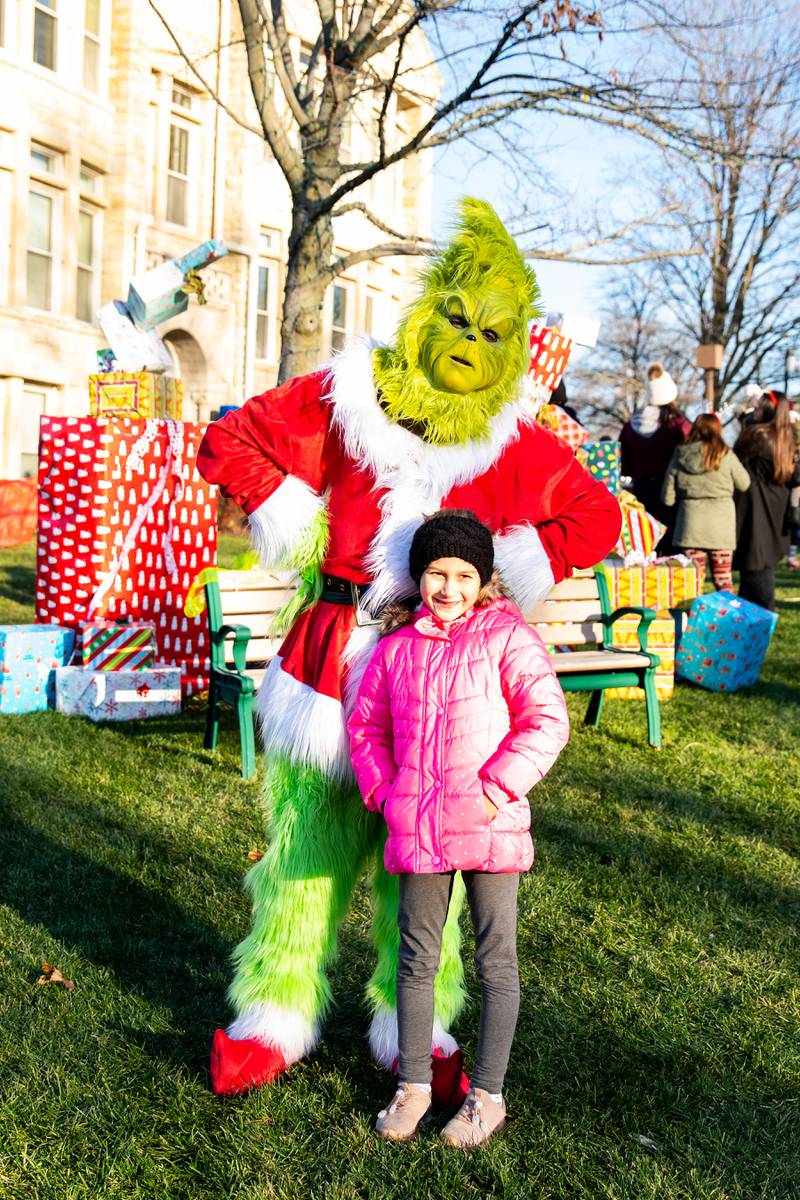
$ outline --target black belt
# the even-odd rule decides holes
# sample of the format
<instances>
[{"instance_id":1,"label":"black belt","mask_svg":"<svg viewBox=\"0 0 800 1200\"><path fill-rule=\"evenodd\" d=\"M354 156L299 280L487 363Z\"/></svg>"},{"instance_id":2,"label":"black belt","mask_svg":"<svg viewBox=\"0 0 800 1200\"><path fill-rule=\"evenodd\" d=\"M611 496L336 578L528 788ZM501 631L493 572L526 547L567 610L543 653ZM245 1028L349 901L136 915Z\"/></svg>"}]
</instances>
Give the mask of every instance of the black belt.
<instances>
[{"instance_id":1,"label":"black belt","mask_svg":"<svg viewBox=\"0 0 800 1200\"><path fill-rule=\"evenodd\" d=\"M321 596L322 601L346 606L359 607L363 597L370 584L357 584L352 581L323 572L323 586Z\"/></svg>"}]
</instances>

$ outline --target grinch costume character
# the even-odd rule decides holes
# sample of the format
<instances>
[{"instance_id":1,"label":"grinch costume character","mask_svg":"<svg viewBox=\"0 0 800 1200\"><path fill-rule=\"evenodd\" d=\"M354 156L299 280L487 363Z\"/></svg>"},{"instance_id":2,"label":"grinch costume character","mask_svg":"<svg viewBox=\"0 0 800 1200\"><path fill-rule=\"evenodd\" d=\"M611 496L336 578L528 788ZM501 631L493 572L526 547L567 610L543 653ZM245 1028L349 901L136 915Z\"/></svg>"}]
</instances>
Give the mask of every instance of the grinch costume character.
<instances>
[{"instance_id":1,"label":"grinch costume character","mask_svg":"<svg viewBox=\"0 0 800 1200\"><path fill-rule=\"evenodd\" d=\"M201 474L244 508L262 560L267 567L294 561L305 579L288 634L266 673L257 702L266 756L265 801L269 833L268 851L246 876L254 913L251 932L235 950L236 973L229 993L236 1019L214 1035L211 1082L218 1093L235 1093L268 1081L313 1050L331 994L326 974L357 878L368 867L372 872L377 963L367 990L373 1014L369 1037L375 1060L392 1070L398 1053L395 997L397 880L382 869L385 826L359 800L349 760L346 720L377 637L375 619L387 605L417 592L407 568L411 537L424 516L442 507L472 510L495 533L496 564L523 611L574 568L595 565L615 543L621 522L615 498L579 465L567 444L536 424L525 389L529 361L528 328L539 298L535 278L489 204L465 199L452 243L423 273L421 293L404 318L393 347L357 344L319 370L269 391L209 426L197 460ZM456 1099L464 1084L461 1052L449 1030L463 1003L457 894L447 924L435 994L434 1095L441 1101Z\"/></svg>"}]
</instances>

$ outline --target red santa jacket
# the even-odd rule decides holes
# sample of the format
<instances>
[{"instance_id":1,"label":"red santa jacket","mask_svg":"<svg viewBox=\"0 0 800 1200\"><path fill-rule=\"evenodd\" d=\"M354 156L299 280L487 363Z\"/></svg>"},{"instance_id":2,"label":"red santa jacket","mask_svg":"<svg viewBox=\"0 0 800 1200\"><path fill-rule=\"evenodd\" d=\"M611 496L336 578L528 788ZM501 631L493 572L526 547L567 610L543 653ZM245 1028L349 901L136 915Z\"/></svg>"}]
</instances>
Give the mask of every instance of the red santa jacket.
<instances>
[{"instance_id":1,"label":"red santa jacket","mask_svg":"<svg viewBox=\"0 0 800 1200\"><path fill-rule=\"evenodd\" d=\"M617 541L621 522L618 501L580 465L566 443L533 422L527 400L511 403L493 419L488 438L454 446L433 446L387 419L376 399L368 345L359 344L318 372L294 380L250 400L244 407L209 426L197 457L200 473L248 512L252 533L265 565L277 565L323 505L330 519L330 540L323 570L360 584L370 583L364 606L377 613L387 603L416 591L407 569L410 540L422 517L442 507L472 509L495 533L496 564L523 612L576 567L589 567L601 560ZM349 709L376 639L375 627L357 626L354 609L321 601L296 622L269 668L258 703L265 745L344 777L350 774L343 704Z\"/></svg>"}]
</instances>

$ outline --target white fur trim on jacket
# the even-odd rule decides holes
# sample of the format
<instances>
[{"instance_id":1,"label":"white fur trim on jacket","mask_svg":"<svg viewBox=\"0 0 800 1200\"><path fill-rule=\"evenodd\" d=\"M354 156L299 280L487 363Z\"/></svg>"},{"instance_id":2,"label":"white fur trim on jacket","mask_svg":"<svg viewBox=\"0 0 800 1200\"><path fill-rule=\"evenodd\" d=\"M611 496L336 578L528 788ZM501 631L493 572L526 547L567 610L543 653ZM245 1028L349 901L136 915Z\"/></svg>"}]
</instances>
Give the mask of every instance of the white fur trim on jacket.
<instances>
[{"instance_id":1,"label":"white fur trim on jacket","mask_svg":"<svg viewBox=\"0 0 800 1200\"><path fill-rule=\"evenodd\" d=\"M523 614L536 603L544 599L553 587L555 582L551 563L537 530L532 525L518 525L505 534L494 537L495 564L505 583Z\"/></svg>"},{"instance_id":2,"label":"white fur trim on jacket","mask_svg":"<svg viewBox=\"0 0 800 1200\"><path fill-rule=\"evenodd\" d=\"M378 1007L375 1012L370 1026L369 1035L370 1050L374 1061L391 1072L399 1054L399 1041L396 1009ZM451 1034L446 1030L438 1020L434 1022L432 1037L432 1051L439 1048L448 1057L458 1050L458 1044Z\"/></svg>"},{"instance_id":3,"label":"white fur trim on jacket","mask_svg":"<svg viewBox=\"0 0 800 1200\"><path fill-rule=\"evenodd\" d=\"M319 1029L317 1025L313 1025L300 1013L269 1002L261 1002L248 1006L244 1011L227 1029L228 1036L235 1040L255 1039L265 1045L275 1047L280 1051L288 1065L295 1063L311 1052L319 1042Z\"/></svg>"},{"instance_id":4,"label":"white fur trim on jacket","mask_svg":"<svg viewBox=\"0 0 800 1200\"><path fill-rule=\"evenodd\" d=\"M263 566L270 568L280 566L302 534L323 507L323 500L313 489L296 476L288 475L278 487L249 517L251 539Z\"/></svg>"},{"instance_id":5,"label":"white fur trim on jacket","mask_svg":"<svg viewBox=\"0 0 800 1200\"><path fill-rule=\"evenodd\" d=\"M329 363L330 391L326 397L332 408L332 423L340 432L347 454L376 477L375 489L382 491L380 523L364 565L374 580L364 598L365 608L377 614L386 604L413 594L417 589L408 572L408 553L412 536L424 516L439 510L443 498L456 485L470 481L488 470L511 441L519 436L520 424L534 420L524 379L520 384L520 398L509 404L491 420L487 437L456 445L431 445L390 420L377 402L371 359L372 344L361 341Z\"/></svg>"},{"instance_id":6,"label":"white fur trim on jacket","mask_svg":"<svg viewBox=\"0 0 800 1200\"><path fill-rule=\"evenodd\" d=\"M256 707L265 749L285 753L293 762L315 767L340 780L353 782L343 707L340 701L320 693L282 669L282 657L276 654L267 668L257 698Z\"/></svg>"}]
</instances>

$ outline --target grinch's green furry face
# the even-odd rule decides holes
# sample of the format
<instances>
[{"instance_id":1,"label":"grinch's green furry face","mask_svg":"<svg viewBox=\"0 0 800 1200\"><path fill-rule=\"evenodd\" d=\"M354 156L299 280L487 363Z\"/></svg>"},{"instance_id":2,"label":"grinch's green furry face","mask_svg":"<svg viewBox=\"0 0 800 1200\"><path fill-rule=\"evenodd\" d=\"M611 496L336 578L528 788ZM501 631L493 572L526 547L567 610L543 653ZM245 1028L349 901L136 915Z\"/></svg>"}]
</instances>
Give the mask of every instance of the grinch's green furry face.
<instances>
[{"instance_id":1,"label":"grinch's green furry face","mask_svg":"<svg viewBox=\"0 0 800 1200\"><path fill-rule=\"evenodd\" d=\"M455 292L446 298L419 335L419 364L433 388L462 395L493 387L501 378L508 349L507 342L514 331L519 316L510 284L506 289L502 280L495 280L493 289L487 293L470 296Z\"/></svg>"},{"instance_id":2,"label":"grinch's green furry face","mask_svg":"<svg viewBox=\"0 0 800 1200\"><path fill-rule=\"evenodd\" d=\"M388 416L433 444L455 444L488 437L492 419L519 395L520 385L529 364L528 321L538 314L538 288L532 271L526 266L515 244L489 204L468 198L461 202L459 224L447 249L423 272L421 291L401 322L394 347L377 348L373 353L374 374L381 405Z\"/></svg>"}]
</instances>

